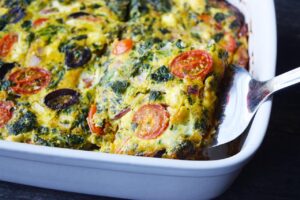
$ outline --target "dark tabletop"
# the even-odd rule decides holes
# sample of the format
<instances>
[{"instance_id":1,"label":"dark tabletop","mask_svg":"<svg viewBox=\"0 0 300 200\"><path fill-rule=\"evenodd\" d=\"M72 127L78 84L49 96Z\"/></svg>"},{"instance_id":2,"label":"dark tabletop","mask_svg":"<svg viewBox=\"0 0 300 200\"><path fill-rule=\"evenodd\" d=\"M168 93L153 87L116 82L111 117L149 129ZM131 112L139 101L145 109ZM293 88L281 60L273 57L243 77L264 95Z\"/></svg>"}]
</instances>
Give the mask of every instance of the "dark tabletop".
<instances>
[{"instance_id":1,"label":"dark tabletop","mask_svg":"<svg viewBox=\"0 0 300 200\"><path fill-rule=\"evenodd\" d=\"M234 199L260 199L269 200L279 199L281 200L300 199L300 84L280 93L275 96L270 124L263 144L250 163L245 167L240 175L230 189L218 199ZM276 6L278 25L278 51L277 74L279 74L296 67L300 65L300 0L275 0ZM32 187L10 183L0 181L0 200L4 199L33 200L50 200L54 199L71 200L87 200L106 199L106 198L63 192Z\"/></svg>"}]
</instances>

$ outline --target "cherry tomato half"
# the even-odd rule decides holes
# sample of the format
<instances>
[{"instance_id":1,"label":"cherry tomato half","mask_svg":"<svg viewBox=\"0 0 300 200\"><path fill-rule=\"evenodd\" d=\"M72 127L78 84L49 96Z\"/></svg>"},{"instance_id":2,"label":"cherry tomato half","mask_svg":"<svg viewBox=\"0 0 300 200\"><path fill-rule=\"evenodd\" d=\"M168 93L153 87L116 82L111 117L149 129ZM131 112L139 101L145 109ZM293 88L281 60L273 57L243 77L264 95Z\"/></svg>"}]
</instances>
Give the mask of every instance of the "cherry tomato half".
<instances>
[{"instance_id":1,"label":"cherry tomato half","mask_svg":"<svg viewBox=\"0 0 300 200\"><path fill-rule=\"evenodd\" d=\"M203 79L212 71L213 61L211 56L208 52L201 50L192 50L183 53L177 56L171 63L170 67L170 71L176 76L183 79L183 78L196 79L198 78Z\"/></svg>"},{"instance_id":2,"label":"cherry tomato half","mask_svg":"<svg viewBox=\"0 0 300 200\"><path fill-rule=\"evenodd\" d=\"M44 69L37 67L33 67L29 68L22 68L18 69L9 76L9 80L11 81L13 86L11 88L15 93L20 94L26 95L35 94L37 93L44 88L47 87L51 79L51 75L50 72Z\"/></svg>"},{"instance_id":3,"label":"cherry tomato half","mask_svg":"<svg viewBox=\"0 0 300 200\"><path fill-rule=\"evenodd\" d=\"M33 26L36 27L40 26L41 25L47 21L48 21L48 18L40 18L38 19L33 22Z\"/></svg>"},{"instance_id":4,"label":"cherry tomato half","mask_svg":"<svg viewBox=\"0 0 300 200\"><path fill-rule=\"evenodd\" d=\"M15 43L16 43L18 39L18 35L10 33L11 34L7 34L2 37L0 41L0 57L6 57L8 55L12 48L14 44Z\"/></svg>"},{"instance_id":5,"label":"cherry tomato half","mask_svg":"<svg viewBox=\"0 0 300 200\"><path fill-rule=\"evenodd\" d=\"M124 39L116 43L112 52L115 55L120 55L125 53L129 51L133 48L133 41L130 39Z\"/></svg>"},{"instance_id":6,"label":"cherry tomato half","mask_svg":"<svg viewBox=\"0 0 300 200\"><path fill-rule=\"evenodd\" d=\"M13 114L11 110L14 106L14 103L11 101L0 101L0 114L1 112L0 119L0 128L1 128L5 125L6 125L8 121L12 118L12 114Z\"/></svg>"},{"instance_id":7,"label":"cherry tomato half","mask_svg":"<svg viewBox=\"0 0 300 200\"><path fill-rule=\"evenodd\" d=\"M97 134L97 135L101 135L105 132L103 132L103 128L101 127L96 126L94 122L93 121L93 117L97 110L97 108L95 104L92 104L89 111L87 121L91 132Z\"/></svg>"},{"instance_id":8,"label":"cherry tomato half","mask_svg":"<svg viewBox=\"0 0 300 200\"><path fill-rule=\"evenodd\" d=\"M136 133L137 137L141 138L142 139L154 139L160 136L167 128L169 124L169 116L170 118L168 111L162 105L156 104L148 104L139 108L137 112L136 111L133 117L133 123L137 124Z\"/></svg>"}]
</instances>

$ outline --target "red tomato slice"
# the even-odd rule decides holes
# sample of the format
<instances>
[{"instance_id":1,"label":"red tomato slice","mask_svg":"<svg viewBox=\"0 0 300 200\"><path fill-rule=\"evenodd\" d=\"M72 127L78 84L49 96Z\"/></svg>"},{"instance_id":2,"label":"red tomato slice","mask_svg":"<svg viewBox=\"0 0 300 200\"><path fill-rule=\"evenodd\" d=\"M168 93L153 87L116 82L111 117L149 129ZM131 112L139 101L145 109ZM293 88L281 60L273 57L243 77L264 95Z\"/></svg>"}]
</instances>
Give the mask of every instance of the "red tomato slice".
<instances>
[{"instance_id":1,"label":"red tomato slice","mask_svg":"<svg viewBox=\"0 0 300 200\"><path fill-rule=\"evenodd\" d=\"M213 61L211 55L205 51L201 50L190 50L192 51L185 52L176 57L171 63L170 68L171 72L176 76L182 79L185 78L194 79L201 78L199 79L204 79L207 75L209 73L212 71Z\"/></svg>"},{"instance_id":2,"label":"red tomato slice","mask_svg":"<svg viewBox=\"0 0 300 200\"><path fill-rule=\"evenodd\" d=\"M41 25L45 22L48 21L48 18L40 18L38 19L33 22L33 26L36 27L40 26Z\"/></svg>"},{"instance_id":3,"label":"red tomato slice","mask_svg":"<svg viewBox=\"0 0 300 200\"><path fill-rule=\"evenodd\" d=\"M133 119L133 123L137 124L136 133L137 137L141 138L142 139L154 139L160 136L167 128L169 124L169 116L170 118L168 111L162 105L156 104L148 104L139 108L137 112L134 114Z\"/></svg>"},{"instance_id":4,"label":"red tomato slice","mask_svg":"<svg viewBox=\"0 0 300 200\"><path fill-rule=\"evenodd\" d=\"M0 57L6 57L8 55L12 48L14 44L15 43L16 43L18 39L18 35L10 33L11 34L7 34L1 38L0 43Z\"/></svg>"},{"instance_id":5,"label":"red tomato slice","mask_svg":"<svg viewBox=\"0 0 300 200\"><path fill-rule=\"evenodd\" d=\"M47 87L51 79L51 75L50 72L44 69L37 67L33 67L29 68L22 68L18 69L9 76L9 80L14 84L11 88L15 93L20 94L26 95L35 94L37 93L44 88Z\"/></svg>"},{"instance_id":6,"label":"red tomato slice","mask_svg":"<svg viewBox=\"0 0 300 200\"><path fill-rule=\"evenodd\" d=\"M5 125L6 125L8 121L12 118L12 114L13 114L11 110L14 106L14 103L11 101L0 101L0 114L1 112L0 119L0 128L1 128Z\"/></svg>"},{"instance_id":7,"label":"red tomato slice","mask_svg":"<svg viewBox=\"0 0 300 200\"><path fill-rule=\"evenodd\" d=\"M103 132L103 128L101 127L97 127L93 121L93 117L97 110L97 108L95 104L92 104L89 111L87 121L91 132L97 134L97 135L101 135L105 132Z\"/></svg>"},{"instance_id":8,"label":"red tomato slice","mask_svg":"<svg viewBox=\"0 0 300 200\"><path fill-rule=\"evenodd\" d=\"M123 40L122 40L118 42L117 43L114 48L112 52L115 55L120 55L125 53L129 51L133 48L133 41L130 39L125 39Z\"/></svg>"}]
</instances>

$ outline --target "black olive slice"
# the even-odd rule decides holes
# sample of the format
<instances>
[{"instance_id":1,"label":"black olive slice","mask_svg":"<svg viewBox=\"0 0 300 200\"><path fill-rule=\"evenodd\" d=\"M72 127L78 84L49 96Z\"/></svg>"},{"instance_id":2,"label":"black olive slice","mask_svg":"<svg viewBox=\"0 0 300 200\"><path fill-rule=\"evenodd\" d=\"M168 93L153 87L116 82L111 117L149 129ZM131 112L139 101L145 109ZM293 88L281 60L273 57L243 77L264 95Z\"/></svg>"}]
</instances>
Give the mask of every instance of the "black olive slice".
<instances>
[{"instance_id":1,"label":"black olive slice","mask_svg":"<svg viewBox=\"0 0 300 200\"><path fill-rule=\"evenodd\" d=\"M8 63L2 62L0 59L0 80L2 80L5 76L15 65L15 63Z\"/></svg>"},{"instance_id":2,"label":"black olive slice","mask_svg":"<svg viewBox=\"0 0 300 200\"><path fill-rule=\"evenodd\" d=\"M80 94L76 91L71 89L60 89L47 94L46 97L45 96L44 101L45 105L51 109L55 110L59 110L66 109L66 108L79 102L79 98Z\"/></svg>"},{"instance_id":3,"label":"black olive slice","mask_svg":"<svg viewBox=\"0 0 300 200\"><path fill-rule=\"evenodd\" d=\"M84 12L76 12L71 14L67 17L70 18L74 18L74 19L84 16L90 16L91 14Z\"/></svg>"},{"instance_id":4,"label":"black olive slice","mask_svg":"<svg viewBox=\"0 0 300 200\"><path fill-rule=\"evenodd\" d=\"M68 49L65 54L65 64L70 68L75 68L80 67L88 63L92 56L91 50L89 48L85 47L75 47L77 48Z\"/></svg>"},{"instance_id":5,"label":"black olive slice","mask_svg":"<svg viewBox=\"0 0 300 200\"><path fill-rule=\"evenodd\" d=\"M19 7L15 7L11 9L8 13L9 23L16 23L18 22L25 17L26 13L25 15L25 10L23 8Z\"/></svg>"}]
</instances>

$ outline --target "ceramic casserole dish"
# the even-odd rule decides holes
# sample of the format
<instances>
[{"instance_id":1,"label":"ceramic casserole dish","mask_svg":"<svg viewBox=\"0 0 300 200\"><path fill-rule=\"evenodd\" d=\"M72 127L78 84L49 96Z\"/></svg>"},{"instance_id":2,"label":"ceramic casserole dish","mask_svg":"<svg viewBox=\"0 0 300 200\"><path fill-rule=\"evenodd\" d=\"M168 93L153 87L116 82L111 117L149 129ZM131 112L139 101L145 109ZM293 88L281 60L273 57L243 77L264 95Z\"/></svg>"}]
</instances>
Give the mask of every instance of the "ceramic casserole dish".
<instances>
[{"instance_id":1,"label":"ceramic casserole dish","mask_svg":"<svg viewBox=\"0 0 300 200\"><path fill-rule=\"evenodd\" d=\"M224 159L204 161L189 161L119 155L83 151L31 145L4 141L0 141L0 180L25 184L35 186L60 190L90 194L133 199L208 199L216 197L225 191L231 184L244 166L251 158L262 143L267 127L271 110L271 100L260 108L250 128L247 138L242 147L240 152L233 156ZM250 71L253 76L260 80L266 80L274 76L275 72L276 52L276 24L274 4L273 0L228 0L244 13L249 26L249 37Z\"/></svg>"}]
</instances>

